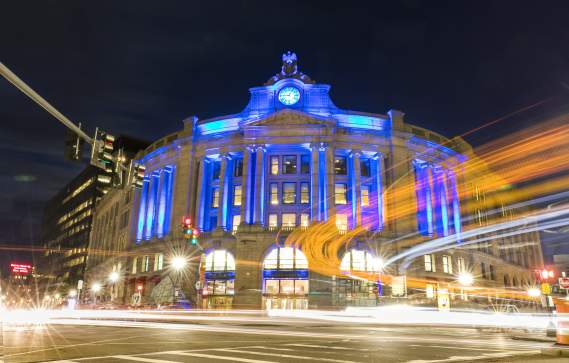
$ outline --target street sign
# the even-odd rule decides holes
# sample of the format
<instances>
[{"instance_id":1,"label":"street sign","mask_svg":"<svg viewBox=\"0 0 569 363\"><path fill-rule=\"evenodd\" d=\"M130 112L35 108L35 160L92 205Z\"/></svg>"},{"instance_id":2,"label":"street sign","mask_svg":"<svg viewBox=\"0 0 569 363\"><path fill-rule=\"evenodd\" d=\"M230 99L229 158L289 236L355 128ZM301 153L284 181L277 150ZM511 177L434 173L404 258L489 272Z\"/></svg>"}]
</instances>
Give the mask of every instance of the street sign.
<instances>
[{"instance_id":1,"label":"street sign","mask_svg":"<svg viewBox=\"0 0 569 363\"><path fill-rule=\"evenodd\" d=\"M551 294L551 285L548 283L543 283L542 282L541 287L542 294L547 295Z\"/></svg>"},{"instance_id":2,"label":"street sign","mask_svg":"<svg viewBox=\"0 0 569 363\"><path fill-rule=\"evenodd\" d=\"M560 277L559 280L559 284L560 288L567 289L569 289L569 278L567 277Z\"/></svg>"},{"instance_id":3,"label":"street sign","mask_svg":"<svg viewBox=\"0 0 569 363\"><path fill-rule=\"evenodd\" d=\"M83 280L78 280L77 287L78 290L82 290L83 284Z\"/></svg>"}]
</instances>

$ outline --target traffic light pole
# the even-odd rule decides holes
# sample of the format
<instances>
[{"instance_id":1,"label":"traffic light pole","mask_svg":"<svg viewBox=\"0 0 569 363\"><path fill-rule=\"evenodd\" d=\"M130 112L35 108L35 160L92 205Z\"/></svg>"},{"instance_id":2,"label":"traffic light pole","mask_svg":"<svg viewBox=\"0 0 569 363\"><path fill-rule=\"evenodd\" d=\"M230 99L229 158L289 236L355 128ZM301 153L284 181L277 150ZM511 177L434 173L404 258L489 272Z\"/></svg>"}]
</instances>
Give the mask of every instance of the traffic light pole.
<instances>
[{"instance_id":1,"label":"traffic light pole","mask_svg":"<svg viewBox=\"0 0 569 363\"><path fill-rule=\"evenodd\" d=\"M0 74L22 92L62 123L73 131L80 137L90 144L93 144L93 139L84 132L76 125L56 109L24 82L2 63L0 61Z\"/></svg>"}]
</instances>

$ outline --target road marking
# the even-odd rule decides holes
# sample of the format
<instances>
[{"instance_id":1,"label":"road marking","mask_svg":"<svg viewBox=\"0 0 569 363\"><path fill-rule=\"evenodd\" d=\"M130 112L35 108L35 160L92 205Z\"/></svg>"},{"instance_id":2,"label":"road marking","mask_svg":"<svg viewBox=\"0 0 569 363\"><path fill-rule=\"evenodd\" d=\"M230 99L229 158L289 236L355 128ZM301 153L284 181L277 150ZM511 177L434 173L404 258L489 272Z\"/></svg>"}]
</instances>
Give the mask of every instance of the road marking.
<instances>
[{"instance_id":1,"label":"road marking","mask_svg":"<svg viewBox=\"0 0 569 363\"><path fill-rule=\"evenodd\" d=\"M514 351L507 351L502 353L498 353L484 354L480 356L452 356L448 358L435 360L410 360L405 363L450 363L468 361L484 360L490 358L497 358L510 357L524 355L537 355L542 351L536 350L534 351L528 351L524 352Z\"/></svg>"},{"instance_id":2,"label":"road marking","mask_svg":"<svg viewBox=\"0 0 569 363\"><path fill-rule=\"evenodd\" d=\"M453 346L433 345L425 345L413 344L412 347L419 347L438 348L453 349L462 350L483 351L490 351L503 352L507 351L505 349L479 348L475 348L459 347Z\"/></svg>"},{"instance_id":3,"label":"road marking","mask_svg":"<svg viewBox=\"0 0 569 363\"><path fill-rule=\"evenodd\" d=\"M248 346L246 347L239 347L239 349L244 348L248 349L250 348L267 349L282 351L294 351L294 349L286 348L282 348L263 346ZM233 348L228 348L231 349Z\"/></svg>"},{"instance_id":4,"label":"road marking","mask_svg":"<svg viewBox=\"0 0 569 363\"><path fill-rule=\"evenodd\" d=\"M180 363L182 362L176 361L166 360L156 359L146 358L133 356L121 355L115 355L110 357L115 358L142 362L153 363Z\"/></svg>"},{"instance_id":5,"label":"road marking","mask_svg":"<svg viewBox=\"0 0 569 363\"><path fill-rule=\"evenodd\" d=\"M178 355L189 356L203 358L208 358L222 360L228 360L236 362L257 363L279 363L274 361L258 360L244 358L234 357L223 356L210 354L192 353L180 351L171 351L166 354Z\"/></svg>"},{"instance_id":6,"label":"road marking","mask_svg":"<svg viewBox=\"0 0 569 363\"><path fill-rule=\"evenodd\" d=\"M332 359L328 358L310 357L294 355L263 352L258 352L252 351L242 350L227 348L220 348L216 349L211 349L215 351L234 352L239 353L256 355L271 356L287 358L295 358L301 360L315 360L332 362L345 363L358 363L358 362L342 360Z\"/></svg>"},{"instance_id":7,"label":"road marking","mask_svg":"<svg viewBox=\"0 0 569 363\"><path fill-rule=\"evenodd\" d=\"M287 346L307 347L312 348L319 348L332 349L341 350L360 351L369 351L369 349L353 348L349 348L337 346L316 345L306 344L284 344Z\"/></svg>"}]
</instances>

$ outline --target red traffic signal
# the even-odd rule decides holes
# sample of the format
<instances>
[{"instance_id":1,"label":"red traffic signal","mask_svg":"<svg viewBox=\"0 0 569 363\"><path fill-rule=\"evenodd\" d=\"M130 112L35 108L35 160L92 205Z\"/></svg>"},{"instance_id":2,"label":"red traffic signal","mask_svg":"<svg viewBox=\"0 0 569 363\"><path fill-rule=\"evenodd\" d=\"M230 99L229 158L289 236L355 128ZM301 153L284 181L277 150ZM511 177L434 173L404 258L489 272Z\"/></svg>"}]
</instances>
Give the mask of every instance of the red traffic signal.
<instances>
[{"instance_id":1,"label":"red traffic signal","mask_svg":"<svg viewBox=\"0 0 569 363\"><path fill-rule=\"evenodd\" d=\"M189 226L187 227L191 226L191 218L189 217L184 217L183 222L184 226Z\"/></svg>"},{"instance_id":2,"label":"red traffic signal","mask_svg":"<svg viewBox=\"0 0 569 363\"><path fill-rule=\"evenodd\" d=\"M137 291L139 291L139 292L143 290L143 285L142 284L138 284L137 287Z\"/></svg>"},{"instance_id":3,"label":"red traffic signal","mask_svg":"<svg viewBox=\"0 0 569 363\"><path fill-rule=\"evenodd\" d=\"M536 270L536 275L538 276L538 280L543 281L547 281L554 278L555 276L555 272L552 270L546 268L541 270Z\"/></svg>"}]
</instances>

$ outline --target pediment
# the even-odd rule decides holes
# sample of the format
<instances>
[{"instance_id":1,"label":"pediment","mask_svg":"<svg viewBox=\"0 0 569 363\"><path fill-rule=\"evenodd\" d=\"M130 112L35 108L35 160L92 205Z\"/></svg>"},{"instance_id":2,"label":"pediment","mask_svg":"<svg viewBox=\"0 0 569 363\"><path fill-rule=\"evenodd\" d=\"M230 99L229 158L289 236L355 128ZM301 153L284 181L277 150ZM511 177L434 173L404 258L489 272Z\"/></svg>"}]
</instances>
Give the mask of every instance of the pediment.
<instances>
[{"instance_id":1,"label":"pediment","mask_svg":"<svg viewBox=\"0 0 569 363\"><path fill-rule=\"evenodd\" d=\"M306 126L315 127L331 127L335 126L336 122L334 119L325 117L318 116L299 111L289 109L285 109L271 114L265 117L245 124L244 127L259 126L290 127Z\"/></svg>"}]
</instances>

